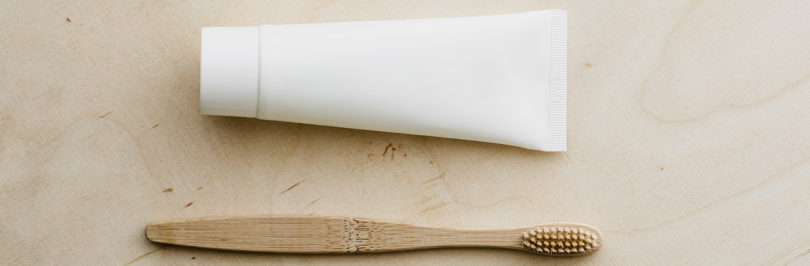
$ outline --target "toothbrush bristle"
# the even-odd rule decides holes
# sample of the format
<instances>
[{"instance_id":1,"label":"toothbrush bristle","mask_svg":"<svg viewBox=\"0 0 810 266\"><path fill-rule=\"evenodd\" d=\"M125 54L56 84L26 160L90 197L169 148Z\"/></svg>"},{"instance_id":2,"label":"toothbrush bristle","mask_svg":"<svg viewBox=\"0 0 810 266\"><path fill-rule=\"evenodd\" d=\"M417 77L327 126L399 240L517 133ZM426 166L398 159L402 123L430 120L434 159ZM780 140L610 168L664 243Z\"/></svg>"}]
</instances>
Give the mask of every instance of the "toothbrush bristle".
<instances>
[{"instance_id":1,"label":"toothbrush bristle","mask_svg":"<svg viewBox=\"0 0 810 266\"><path fill-rule=\"evenodd\" d=\"M560 227L539 227L523 234L524 240L523 245L537 252L544 254L568 254L575 255L593 251L599 247L597 241L598 235L582 228Z\"/></svg>"}]
</instances>

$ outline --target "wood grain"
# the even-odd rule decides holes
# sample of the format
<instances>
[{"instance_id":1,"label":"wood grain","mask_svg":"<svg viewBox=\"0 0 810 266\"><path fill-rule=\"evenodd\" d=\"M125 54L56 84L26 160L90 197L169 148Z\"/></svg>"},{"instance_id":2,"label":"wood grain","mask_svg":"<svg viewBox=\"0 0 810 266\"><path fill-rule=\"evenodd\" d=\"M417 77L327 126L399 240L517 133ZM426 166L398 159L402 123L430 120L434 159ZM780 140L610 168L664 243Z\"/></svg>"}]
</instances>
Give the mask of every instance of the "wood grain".
<instances>
[{"instance_id":1,"label":"wood grain","mask_svg":"<svg viewBox=\"0 0 810 266\"><path fill-rule=\"evenodd\" d=\"M810 197L810 105L810 6L804 1L692 1L426 1L341 0L327 1L200 1L178 0L144 1L36 1L10 0L0 3L0 240L0 265L470 265L673 265L810 264ZM200 116L198 110L200 27L468 16L511 13L555 8L569 10L568 152L557 155L485 143L234 118ZM204 217L253 216L278 215L365 217L400 223L439 225L458 228L510 228L547 221L577 221L599 228L608 240L599 253L563 260L523 252L493 249L445 249L410 252L319 256L218 251L153 244L142 231L149 223Z\"/></svg>"},{"instance_id":2,"label":"wood grain","mask_svg":"<svg viewBox=\"0 0 810 266\"><path fill-rule=\"evenodd\" d=\"M573 223L550 223L527 227L507 229L463 229L384 222L361 218L321 217L271 216L267 217L245 217L213 218L154 223L147 226L145 232L148 239L153 242L203 248L245 251L289 253L357 253L380 252L459 247L499 248L521 250L549 256L579 256L592 254L600 248L603 240L601 233L595 228L585 225ZM545 246L553 251L535 250L528 241L530 237L532 242L545 237ZM551 233L547 232L538 236L537 230L550 229ZM577 241L583 250L577 251Z\"/></svg>"}]
</instances>

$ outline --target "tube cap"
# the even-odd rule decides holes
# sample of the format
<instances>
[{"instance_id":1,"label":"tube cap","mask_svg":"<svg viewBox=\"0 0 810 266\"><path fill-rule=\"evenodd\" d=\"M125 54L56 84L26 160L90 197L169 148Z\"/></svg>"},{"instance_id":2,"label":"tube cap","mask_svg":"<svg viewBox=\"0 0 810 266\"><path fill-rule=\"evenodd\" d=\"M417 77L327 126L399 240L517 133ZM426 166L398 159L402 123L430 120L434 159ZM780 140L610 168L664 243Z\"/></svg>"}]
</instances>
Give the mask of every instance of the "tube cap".
<instances>
[{"instance_id":1,"label":"tube cap","mask_svg":"<svg viewBox=\"0 0 810 266\"><path fill-rule=\"evenodd\" d=\"M201 38L200 98L200 114L207 115L230 116L255 118L257 114L259 77L259 27L202 27Z\"/></svg>"}]
</instances>

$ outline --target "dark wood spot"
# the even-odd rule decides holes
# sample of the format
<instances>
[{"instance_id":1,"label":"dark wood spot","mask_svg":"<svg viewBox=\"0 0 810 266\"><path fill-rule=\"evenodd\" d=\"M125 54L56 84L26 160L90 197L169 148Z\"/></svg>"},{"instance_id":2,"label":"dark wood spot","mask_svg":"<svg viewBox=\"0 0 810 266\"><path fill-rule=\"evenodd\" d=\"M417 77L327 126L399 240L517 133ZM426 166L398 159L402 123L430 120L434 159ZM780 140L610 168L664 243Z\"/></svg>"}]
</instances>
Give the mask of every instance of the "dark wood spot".
<instances>
[{"instance_id":1,"label":"dark wood spot","mask_svg":"<svg viewBox=\"0 0 810 266\"><path fill-rule=\"evenodd\" d=\"M322 199L324 198L322 197L320 198L319 198L313 201L306 206L308 207Z\"/></svg>"},{"instance_id":2,"label":"dark wood spot","mask_svg":"<svg viewBox=\"0 0 810 266\"><path fill-rule=\"evenodd\" d=\"M155 125L151 128L154 128L160 125L158 124Z\"/></svg>"},{"instance_id":3,"label":"dark wood spot","mask_svg":"<svg viewBox=\"0 0 810 266\"><path fill-rule=\"evenodd\" d=\"M287 192L304 182L307 181L305 180L307 179L303 180L293 185L284 191L280 193L279 194L279 195Z\"/></svg>"},{"instance_id":4,"label":"dark wood spot","mask_svg":"<svg viewBox=\"0 0 810 266\"><path fill-rule=\"evenodd\" d=\"M173 188L169 188L162 191L162 192L166 193L167 192L173 192Z\"/></svg>"},{"instance_id":5,"label":"dark wood spot","mask_svg":"<svg viewBox=\"0 0 810 266\"><path fill-rule=\"evenodd\" d=\"M381 155L384 156L387 154L389 148L393 148L393 146L390 142L385 148L384 153Z\"/></svg>"},{"instance_id":6,"label":"dark wood spot","mask_svg":"<svg viewBox=\"0 0 810 266\"><path fill-rule=\"evenodd\" d=\"M189 206L193 205L194 202L192 202L194 201L190 202L185 206L187 207L191 207Z\"/></svg>"},{"instance_id":7,"label":"dark wood spot","mask_svg":"<svg viewBox=\"0 0 810 266\"><path fill-rule=\"evenodd\" d=\"M71 19L68 17L66 18L67 22L71 22Z\"/></svg>"},{"instance_id":8,"label":"dark wood spot","mask_svg":"<svg viewBox=\"0 0 810 266\"><path fill-rule=\"evenodd\" d=\"M107 113L99 117L99 118L103 118L110 114L111 113L113 112L111 111Z\"/></svg>"},{"instance_id":9,"label":"dark wood spot","mask_svg":"<svg viewBox=\"0 0 810 266\"><path fill-rule=\"evenodd\" d=\"M594 66L590 63L586 63L585 66L588 68L590 68Z\"/></svg>"}]
</instances>

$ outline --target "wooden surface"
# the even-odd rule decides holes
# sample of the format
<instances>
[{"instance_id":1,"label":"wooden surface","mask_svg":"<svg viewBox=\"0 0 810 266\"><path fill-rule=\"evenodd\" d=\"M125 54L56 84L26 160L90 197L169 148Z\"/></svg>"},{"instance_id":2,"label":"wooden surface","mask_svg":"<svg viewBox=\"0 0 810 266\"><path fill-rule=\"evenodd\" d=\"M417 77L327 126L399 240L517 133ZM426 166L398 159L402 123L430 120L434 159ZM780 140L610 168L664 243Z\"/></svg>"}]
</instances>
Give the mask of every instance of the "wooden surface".
<instances>
[{"instance_id":1,"label":"wooden surface","mask_svg":"<svg viewBox=\"0 0 810 266\"><path fill-rule=\"evenodd\" d=\"M146 237L153 242L177 245L227 250L292 253L368 253L458 247L480 247L514 249L551 256L577 256L588 255L599 250L602 242L602 236L598 229L586 225L573 223L549 223L520 228L467 229L394 223L362 218L302 216L257 216L251 217L206 218L152 223L146 227Z\"/></svg>"},{"instance_id":2,"label":"wooden surface","mask_svg":"<svg viewBox=\"0 0 810 266\"><path fill-rule=\"evenodd\" d=\"M0 240L0 264L41 265L623 265L810 264L810 49L810 6L804 1L501 1L39 1L11 0L0 3ZM498 145L466 141L234 118L200 116L198 109L200 27L466 16L511 13L554 8L569 11L568 153L545 153ZM216 251L153 244L144 237L144 227L151 222L215 216L307 215L363 217L396 222L470 228L516 227L554 221L581 222L601 229L605 245L592 256L563 259L510 250L450 249L379 254L307 256Z\"/></svg>"}]
</instances>

